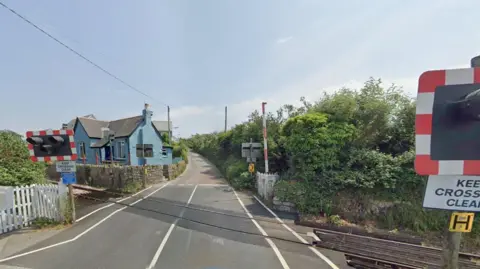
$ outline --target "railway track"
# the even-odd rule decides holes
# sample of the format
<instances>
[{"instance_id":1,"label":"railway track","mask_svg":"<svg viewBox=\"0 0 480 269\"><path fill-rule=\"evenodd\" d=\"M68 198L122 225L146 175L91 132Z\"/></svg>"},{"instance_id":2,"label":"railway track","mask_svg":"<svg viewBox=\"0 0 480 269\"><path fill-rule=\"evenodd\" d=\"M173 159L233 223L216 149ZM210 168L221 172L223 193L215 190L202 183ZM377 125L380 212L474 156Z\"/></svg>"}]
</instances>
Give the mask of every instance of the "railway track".
<instances>
[{"instance_id":1,"label":"railway track","mask_svg":"<svg viewBox=\"0 0 480 269\"><path fill-rule=\"evenodd\" d=\"M442 266L442 250L437 248L423 246L381 239L322 229L314 229L314 233L321 240L312 242L315 246L339 251L344 253L348 264L355 268L382 269L386 268L405 269L440 269ZM459 268L464 269L480 269L480 255L461 253L459 257Z\"/></svg>"}]
</instances>

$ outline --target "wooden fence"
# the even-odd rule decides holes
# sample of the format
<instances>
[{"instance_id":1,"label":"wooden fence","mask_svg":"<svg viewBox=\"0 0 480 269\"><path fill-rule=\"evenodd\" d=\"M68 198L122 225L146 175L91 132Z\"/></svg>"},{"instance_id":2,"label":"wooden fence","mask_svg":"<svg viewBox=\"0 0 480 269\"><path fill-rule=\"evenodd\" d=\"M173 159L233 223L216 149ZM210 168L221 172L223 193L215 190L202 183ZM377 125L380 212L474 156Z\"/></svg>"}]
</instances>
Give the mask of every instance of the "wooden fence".
<instances>
[{"instance_id":1,"label":"wooden fence","mask_svg":"<svg viewBox=\"0 0 480 269\"><path fill-rule=\"evenodd\" d=\"M0 187L0 234L8 232L17 229L30 226L33 220L37 218L43 217L55 220L61 220L62 217L60 207L60 198L66 190L65 190L57 185L47 184L49 185L35 185L16 187Z\"/></svg>"}]
</instances>

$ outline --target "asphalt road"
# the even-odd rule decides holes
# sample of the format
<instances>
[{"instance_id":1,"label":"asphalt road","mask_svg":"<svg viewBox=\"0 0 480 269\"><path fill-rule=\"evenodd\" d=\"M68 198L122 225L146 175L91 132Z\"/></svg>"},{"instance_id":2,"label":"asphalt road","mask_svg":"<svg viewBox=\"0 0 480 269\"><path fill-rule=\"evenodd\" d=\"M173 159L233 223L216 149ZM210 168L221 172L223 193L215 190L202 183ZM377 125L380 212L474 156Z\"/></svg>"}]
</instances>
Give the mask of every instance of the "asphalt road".
<instances>
[{"instance_id":1,"label":"asphalt road","mask_svg":"<svg viewBox=\"0 0 480 269\"><path fill-rule=\"evenodd\" d=\"M309 229L293 226L287 221L285 225L281 225L268 210L252 197L247 194L233 191L219 175L215 168L198 155L192 154L188 169L179 179L151 188L136 196L104 209L82 220L72 227L19 253L13 255L11 259L0 261L0 268L22 269L50 269L54 268L71 269L143 269L147 268L168 269L266 269L347 268L343 254L326 250L312 249L299 243L301 239L309 241L305 234ZM263 235L269 235L272 239L266 239Z\"/></svg>"}]
</instances>

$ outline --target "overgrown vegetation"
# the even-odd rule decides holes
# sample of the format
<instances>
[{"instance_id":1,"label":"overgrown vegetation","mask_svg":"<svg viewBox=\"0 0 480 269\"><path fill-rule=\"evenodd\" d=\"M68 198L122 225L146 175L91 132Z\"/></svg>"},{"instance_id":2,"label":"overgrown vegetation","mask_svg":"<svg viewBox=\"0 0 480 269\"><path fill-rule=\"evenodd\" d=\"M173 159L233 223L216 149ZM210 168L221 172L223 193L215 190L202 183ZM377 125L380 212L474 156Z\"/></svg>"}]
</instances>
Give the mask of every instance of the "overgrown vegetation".
<instances>
[{"instance_id":1,"label":"overgrown vegetation","mask_svg":"<svg viewBox=\"0 0 480 269\"><path fill-rule=\"evenodd\" d=\"M173 145L173 152L172 157L175 158L181 157L184 162L188 163L188 148L184 141L179 141L181 142L174 142Z\"/></svg>"},{"instance_id":2,"label":"overgrown vegetation","mask_svg":"<svg viewBox=\"0 0 480 269\"><path fill-rule=\"evenodd\" d=\"M181 175L186 169L187 162L182 160L183 161L181 161L176 164L175 173L175 178ZM188 161L188 158L187 159Z\"/></svg>"},{"instance_id":3,"label":"overgrown vegetation","mask_svg":"<svg viewBox=\"0 0 480 269\"><path fill-rule=\"evenodd\" d=\"M122 193L127 194L132 194L137 192L143 189L143 185L141 181L137 180L131 180L126 183L121 190Z\"/></svg>"},{"instance_id":4,"label":"overgrown vegetation","mask_svg":"<svg viewBox=\"0 0 480 269\"><path fill-rule=\"evenodd\" d=\"M27 142L23 140L21 135L11 131L5 130L0 131L0 185L7 186L15 186L46 182L45 167L45 163L35 163L30 160L27 144Z\"/></svg>"},{"instance_id":5,"label":"overgrown vegetation","mask_svg":"<svg viewBox=\"0 0 480 269\"><path fill-rule=\"evenodd\" d=\"M40 217L33 220L32 225L33 228L38 229L42 229L55 227L60 225L61 223L53 219L45 217Z\"/></svg>"},{"instance_id":6,"label":"overgrown vegetation","mask_svg":"<svg viewBox=\"0 0 480 269\"><path fill-rule=\"evenodd\" d=\"M313 102L300 98L302 105L297 107L287 104L276 112L267 114L269 159L270 171L279 173L282 179L275 187L275 192L279 199L293 201L302 213L317 215L323 212L329 216L338 216L351 222L361 223L374 221L379 228L408 230L418 232L444 230L449 214L438 210L427 210L422 208L423 193L427 178L416 175L413 167L414 149L415 100L404 93L402 89L394 85L385 87L380 80L371 78L359 89L343 88L332 94L324 94L322 98ZM245 122L226 132L194 135L187 141L190 148L206 157L219 168L229 181L244 186L253 186L253 179L244 174L247 170L247 163L241 157L241 143L251 140L262 142L262 120L258 111L254 111ZM469 236L480 237L480 228L477 224L475 229ZM264 171L263 162L257 162L257 170ZM337 223L338 217L331 217L329 221Z\"/></svg>"}]
</instances>

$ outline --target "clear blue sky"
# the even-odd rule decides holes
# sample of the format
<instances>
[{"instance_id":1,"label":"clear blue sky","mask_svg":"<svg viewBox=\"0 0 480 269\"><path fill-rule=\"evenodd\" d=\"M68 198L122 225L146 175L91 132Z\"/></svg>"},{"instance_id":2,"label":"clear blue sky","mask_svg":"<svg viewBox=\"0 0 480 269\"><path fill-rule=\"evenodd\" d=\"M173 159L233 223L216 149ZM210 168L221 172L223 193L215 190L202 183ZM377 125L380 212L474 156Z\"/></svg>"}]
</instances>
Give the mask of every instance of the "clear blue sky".
<instances>
[{"instance_id":1,"label":"clear blue sky","mask_svg":"<svg viewBox=\"0 0 480 269\"><path fill-rule=\"evenodd\" d=\"M249 112L259 107L262 100L268 100L268 109L273 111L284 103L293 103L302 95L314 100L325 90L331 91L343 85L357 86L371 75L402 85L413 94L418 76L423 70L467 66L471 57L480 53L480 36L478 21L479 0L443 1L393 0L389 1L237 0L172 0L168 1L154 0L131 1L121 0L54 0L48 1L28 0L0 0L72 47L157 100L153 101L133 91L101 72L48 38L6 10L0 7L0 129L9 129L23 133L29 129L57 128L74 117L92 113L101 119L116 119L140 114L144 101L151 103L156 119L165 119L165 102L171 106L174 124L182 136L221 129L223 125L223 110L225 105L229 106L229 126L246 118Z\"/></svg>"}]
</instances>

